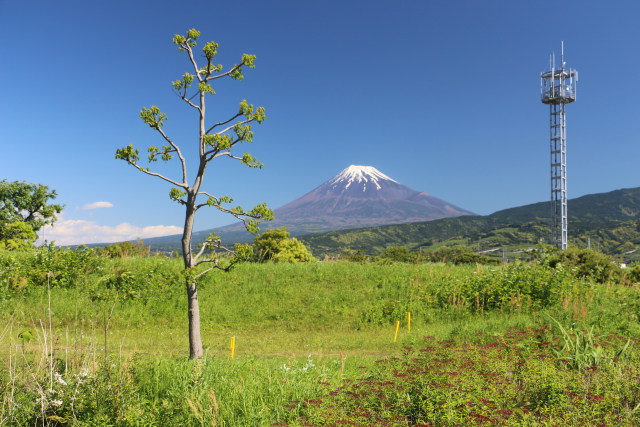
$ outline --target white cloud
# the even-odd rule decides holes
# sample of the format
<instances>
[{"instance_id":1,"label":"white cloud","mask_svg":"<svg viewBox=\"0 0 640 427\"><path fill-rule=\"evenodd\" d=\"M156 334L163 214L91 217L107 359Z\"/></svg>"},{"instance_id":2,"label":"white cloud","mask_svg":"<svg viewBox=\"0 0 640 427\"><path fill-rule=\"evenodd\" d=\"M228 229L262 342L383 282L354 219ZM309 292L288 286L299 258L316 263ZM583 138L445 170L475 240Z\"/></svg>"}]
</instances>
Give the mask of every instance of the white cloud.
<instances>
[{"instance_id":1,"label":"white cloud","mask_svg":"<svg viewBox=\"0 0 640 427\"><path fill-rule=\"evenodd\" d=\"M102 208L109 208L113 207L113 203L106 201L97 201L92 203L84 205L82 208L84 210L88 210Z\"/></svg>"},{"instance_id":2,"label":"white cloud","mask_svg":"<svg viewBox=\"0 0 640 427\"><path fill-rule=\"evenodd\" d=\"M181 227L170 225L153 225L144 227L140 227L127 223L122 223L115 226L110 226L100 225L93 221L66 219L59 218L53 226L48 226L42 229L39 233L40 237L39 241L45 238L48 242L55 241L57 246L61 246L94 243L108 243L131 240L138 238L142 239L175 234L179 234L183 231Z\"/></svg>"}]
</instances>

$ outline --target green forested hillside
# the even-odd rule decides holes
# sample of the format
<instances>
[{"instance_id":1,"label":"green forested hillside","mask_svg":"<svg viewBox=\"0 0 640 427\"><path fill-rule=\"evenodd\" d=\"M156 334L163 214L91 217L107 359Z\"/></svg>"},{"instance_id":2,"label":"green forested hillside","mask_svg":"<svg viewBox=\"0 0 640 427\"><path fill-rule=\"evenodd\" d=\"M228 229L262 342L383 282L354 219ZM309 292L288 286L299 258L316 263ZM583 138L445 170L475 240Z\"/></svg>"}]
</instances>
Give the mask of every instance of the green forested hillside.
<instances>
[{"instance_id":1,"label":"green forested hillside","mask_svg":"<svg viewBox=\"0 0 640 427\"><path fill-rule=\"evenodd\" d=\"M389 246L405 246L413 250L429 249L444 245L466 244L480 250L502 247L520 249L542 242L548 242L550 231L550 207L547 201L519 207L503 210L487 216L468 216L417 223L385 226L307 235L301 238L316 255L340 253L345 247L374 254ZM586 247L588 243L606 253L621 254L631 251L640 245L640 187L584 196L569 201L569 244Z\"/></svg>"}]
</instances>

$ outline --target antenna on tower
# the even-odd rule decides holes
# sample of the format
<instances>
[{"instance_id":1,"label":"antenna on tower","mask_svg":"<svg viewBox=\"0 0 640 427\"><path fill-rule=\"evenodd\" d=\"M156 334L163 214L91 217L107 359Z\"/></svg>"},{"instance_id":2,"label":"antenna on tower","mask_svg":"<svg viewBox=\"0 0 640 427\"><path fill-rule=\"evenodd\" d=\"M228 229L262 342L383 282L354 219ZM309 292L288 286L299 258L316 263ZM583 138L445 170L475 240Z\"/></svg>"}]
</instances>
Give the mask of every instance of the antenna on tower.
<instances>
[{"instance_id":1,"label":"antenna on tower","mask_svg":"<svg viewBox=\"0 0 640 427\"><path fill-rule=\"evenodd\" d=\"M566 69L566 64L564 60L564 41L561 45L561 56L562 66L560 70L555 70L555 54L552 54L553 61L550 71L541 73L541 102L550 106L550 142L551 164L551 190L552 244L563 250L567 248L568 236L567 205L566 151L566 116L565 105L576 100L576 86L578 74L574 69Z\"/></svg>"}]
</instances>

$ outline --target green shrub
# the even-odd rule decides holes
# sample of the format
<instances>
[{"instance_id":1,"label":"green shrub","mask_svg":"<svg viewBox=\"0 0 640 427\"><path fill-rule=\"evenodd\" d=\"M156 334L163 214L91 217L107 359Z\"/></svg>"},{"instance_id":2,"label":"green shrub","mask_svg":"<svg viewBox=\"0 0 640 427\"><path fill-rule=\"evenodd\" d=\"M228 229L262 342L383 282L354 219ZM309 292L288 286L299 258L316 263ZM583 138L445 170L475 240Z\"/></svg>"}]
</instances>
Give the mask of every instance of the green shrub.
<instances>
[{"instance_id":1,"label":"green shrub","mask_svg":"<svg viewBox=\"0 0 640 427\"><path fill-rule=\"evenodd\" d=\"M96 248L96 252L100 255L112 258L119 258L137 256L148 256L151 250L151 246L145 246L143 240L137 240L135 243L130 241L121 242L108 245L101 248Z\"/></svg>"},{"instance_id":2,"label":"green shrub","mask_svg":"<svg viewBox=\"0 0 640 427\"><path fill-rule=\"evenodd\" d=\"M296 238L289 238L290 233L286 231L285 227L265 231L263 234L255 238L254 243L254 250L256 255L256 259L260 262L265 262L270 261L278 263L285 263L312 262L316 260L306 246Z\"/></svg>"},{"instance_id":3,"label":"green shrub","mask_svg":"<svg viewBox=\"0 0 640 427\"><path fill-rule=\"evenodd\" d=\"M387 248L378 256L377 260L382 263L400 262L409 263L416 261L416 253L409 251L409 249L405 247L399 246L392 246Z\"/></svg>"},{"instance_id":4,"label":"green shrub","mask_svg":"<svg viewBox=\"0 0 640 427\"><path fill-rule=\"evenodd\" d=\"M605 283L610 280L614 280L619 278L621 274L621 269L611 256L589 249L585 249L574 247L570 247L564 251L550 249L547 247L538 250L538 260L544 265L555 268L561 265L566 269L572 272L576 277L581 278L591 279L599 283Z\"/></svg>"},{"instance_id":5,"label":"green shrub","mask_svg":"<svg viewBox=\"0 0 640 427\"><path fill-rule=\"evenodd\" d=\"M74 287L80 279L95 272L99 272L104 265L102 260L90 249L83 247L74 250L58 248L47 246L28 251L12 253L0 252L0 284L12 288L24 288L28 286Z\"/></svg>"},{"instance_id":6,"label":"green shrub","mask_svg":"<svg viewBox=\"0 0 640 427\"><path fill-rule=\"evenodd\" d=\"M475 273L435 288L437 299L441 307L456 305L461 305L474 311L483 311L499 309L520 310L528 307L539 308L549 306L559 301L562 295L566 293L574 284L573 278L564 270L522 263L514 263L502 267L485 270L479 270Z\"/></svg>"},{"instance_id":7,"label":"green shrub","mask_svg":"<svg viewBox=\"0 0 640 427\"><path fill-rule=\"evenodd\" d=\"M444 262L458 265L463 264L500 264L500 260L495 258L491 258L474 253L471 248L464 246L454 246L452 247L442 247L430 252L425 253L431 262Z\"/></svg>"},{"instance_id":8,"label":"green shrub","mask_svg":"<svg viewBox=\"0 0 640 427\"><path fill-rule=\"evenodd\" d=\"M386 264L394 262L413 263L419 263L440 262L458 265L467 264L491 264L495 265L501 262L499 259L491 258L474 253L471 248L464 246L442 247L432 251L418 252L414 252L405 247L399 246L392 246L387 248L377 257L377 261L382 264Z\"/></svg>"},{"instance_id":9,"label":"green shrub","mask_svg":"<svg viewBox=\"0 0 640 427\"><path fill-rule=\"evenodd\" d=\"M355 250L347 248L341 252L340 256L341 258L350 262L364 263L370 260L370 256L366 254L365 250Z\"/></svg>"}]
</instances>

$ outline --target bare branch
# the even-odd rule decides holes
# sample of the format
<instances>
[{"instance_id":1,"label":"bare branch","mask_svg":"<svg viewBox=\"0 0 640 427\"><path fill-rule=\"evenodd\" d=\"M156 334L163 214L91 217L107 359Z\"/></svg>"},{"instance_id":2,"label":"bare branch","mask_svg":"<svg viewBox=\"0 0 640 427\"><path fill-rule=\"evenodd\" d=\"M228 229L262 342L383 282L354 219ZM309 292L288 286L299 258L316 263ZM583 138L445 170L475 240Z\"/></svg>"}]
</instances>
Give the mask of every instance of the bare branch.
<instances>
[{"instance_id":1,"label":"bare branch","mask_svg":"<svg viewBox=\"0 0 640 427\"><path fill-rule=\"evenodd\" d=\"M201 191L196 194L198 195L206 195L208 197L212 198L217 199L216 197L212 195L207 192L203 191Z\"/></svg>"},{"instance_id":2,"label":"bare branch","mask_svg":"<svg viewBox=\"0 0 640 427\"><path fill-rule=\"evenodd\" d=\"M202 256L202 255L208 246L209 247L213 242L213 244L217 241L213 241L205 240L207 241L203 242L201 247L198 253L195 255L194 260L198 260L199 257Z\"/></svg>"},{"instance_id":3,"label":"bare branch","mask_svg":"<svg viewBox=\"0 0 640 427\"><path fill-rule=\"evenodd\" d=\"M215 265L203 271L195 276L195 279L197 279L207 273L215 269L218 269L227 272L232 268L233 264L228 265L230 266L224 267L220 267L219 265Z\"/></svg>"},{"instance_id":4,"label":"bare branch","mask_svg":"<svg viewBox=\"0 0 640 427\"><path fill-rule=\"evenodd\" d=\"M200 106L197 105L192 102L191 101L192 98L196 96L195 95L190 98L186 98L186 92L184 95L180 95L180 98L189 105L195 109L201 111L201 110Z\"/></svg>"},{"instance_id":5,"label":"bare branch","mask_svg":"<svg viewBox=\"0 0 640 427\"><path fill-rule=\"evenodd\" d=\"M187 51L188 55L194 69L195 74L198 79L199 82L203 82L203 80L199 73L199 70L192 51L191 46L187 43L186 43L182 46L184 46L186 51Z\"/></svg>"},{"instance_id":6,"label":"bare branch","mask_svg":"<svg viewBox=\"0 0 640 427\"><path fill-rule=\"evenodd\" d=\"M205 80L205 82L227 76L233 73L238 69L245 65L241 63L236 65L227 72L223 73L224 74L213 75L209 75Z\"/></svg>"},{"instance_id":7,"label":"bare branch","mask_svg":"<svg viewBox=\"0 0 640 427\"><path fill-rule=\"evenodd\" d=\"M241 112L237 114L230 119L226 121L222 122L220 122L210 127L206 132L208 134L215 128L219 126L224 125L234 120L240 116L241 116L244 114Z\"/></svg>"},{"instance_id":8,"label":"bare branch","mask_svg":"<svg viewBox=\"0 0 640 427\"><path fill-rule=\"evenodd\" d=\"M199 251L193 258L194 261L197 261L200 256L202 256L202 255L208 246L208 242L204 241Z\"/></svg>"},{"instance_id":9,"label":"bare branch","mask_svg":"<svg viewBox=\"0 0 640 427\"><path fill-rule=\"evenodd\" d=\"M248 120L244 120L237 122L234 124L228 127L223 130L216 132L217 135L220 135L225 133L229 131L235 127L237 125L242 125L254 121L254 119L246 119Z\"/></svg>"},{"instance_id":10,"label":"bare branch","mask_svg":"<svg viewBox=\"0 0 640 427\"><path fill-rule=\"evenodd\" d=\"M244 158L232 155L230 151L226 151L222 152L218 152L213 154L205 160L208 162L216 158L222 157L225 156L238 160L242 161L243 159ZM238 143L239 140L234 141Z\"/></svg>"},{"instance_id":11,"label":"bare branch","mask_svg":"<svg viewBox=\"0 0 640 427\"><path fill-rule=\"evenodd\" d=\"M188 185L185 183L182 184L177 182L158 173L152 172L134 162L127 160L127 164L128 163L134 167L142 172L151 176L154 176L164 180L176 186L181 187L187 189Z\"/></svg>"},{"instance_id":12,"label":"bare branch","mask_svg":"<svg viewBox=\"0 0 640 427\"><path fill-rule=\"evenodd\" d=\"M181 162L182 171L183 179L183 185L179 185L186 189L188 186L186 161L181 152L177 144L174 143L164 132L161 128L155 128L169 144L173 147Z\"/></svg>"}]
</instances>

